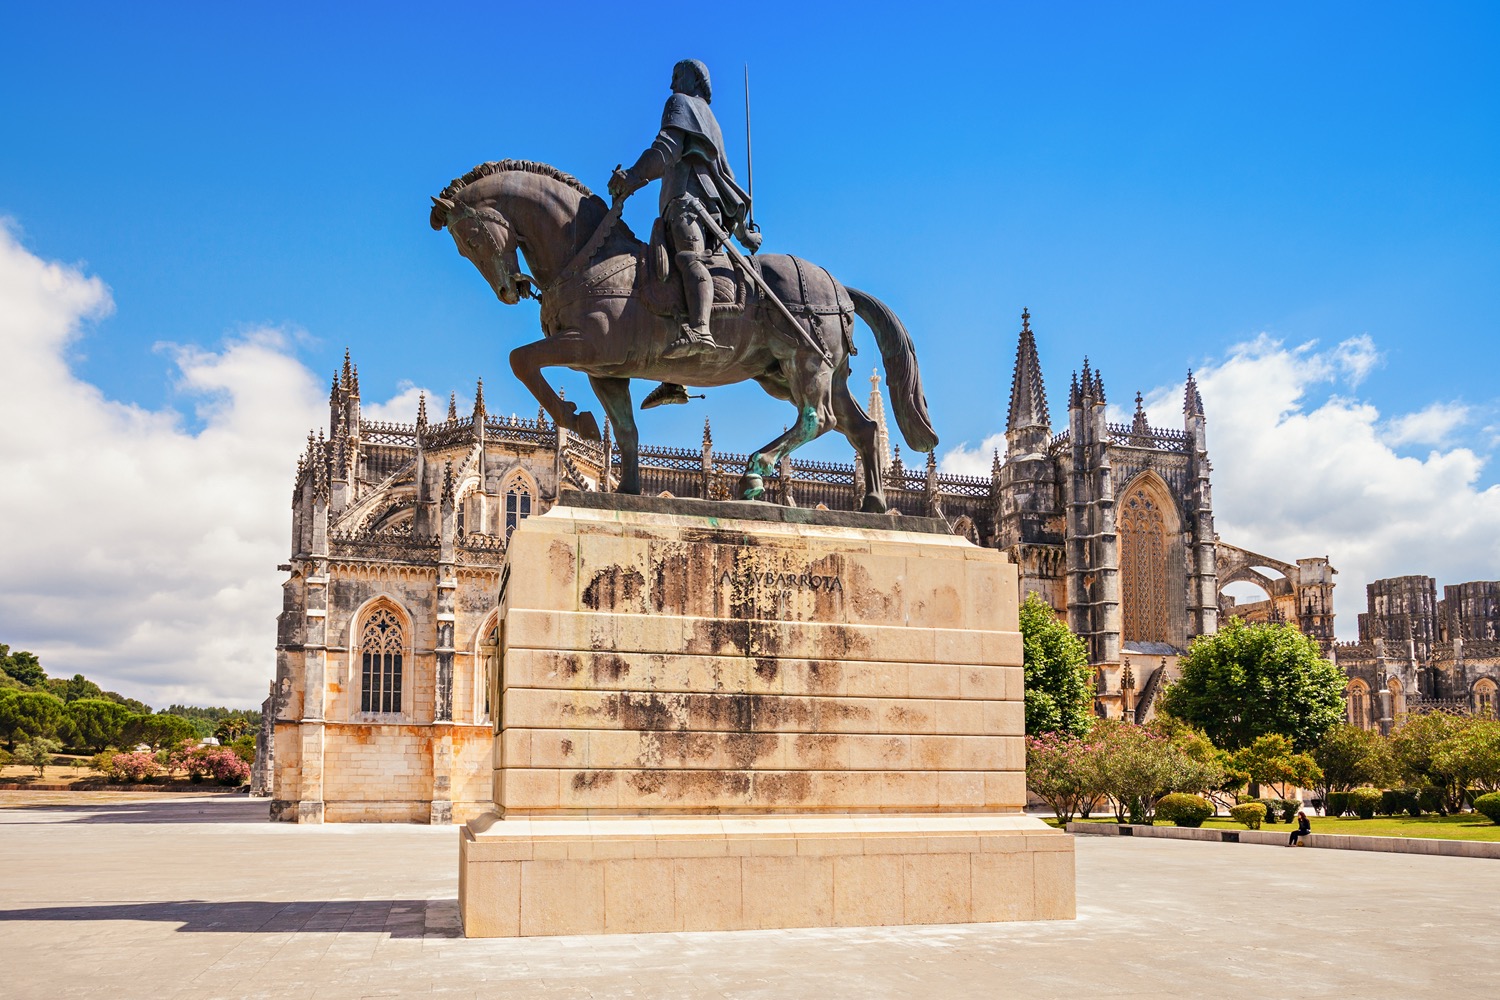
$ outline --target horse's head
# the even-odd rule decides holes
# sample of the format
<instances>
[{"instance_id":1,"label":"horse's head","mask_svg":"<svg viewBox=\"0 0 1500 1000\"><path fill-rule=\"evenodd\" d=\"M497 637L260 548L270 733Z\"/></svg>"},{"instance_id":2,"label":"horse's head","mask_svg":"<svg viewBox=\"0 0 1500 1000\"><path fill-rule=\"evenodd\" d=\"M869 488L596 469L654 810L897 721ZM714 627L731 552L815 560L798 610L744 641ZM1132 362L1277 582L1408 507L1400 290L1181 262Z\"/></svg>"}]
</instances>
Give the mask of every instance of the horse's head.
<instances>
[{"instance_id":1,"label":"horse's head","mask_svg":"<svg viewBox=\"0 0 1500 1000\"><path fill-rule=\"evenodd\" d=\"M520 270L517 253L518 243L514 227L498 210L488 206L474 207L462 199L434 197L429 221L434 230L448 229L460 253L475 265L502 303L512 305L531 295L530 280Z\"/></svg>"}]
</instances>

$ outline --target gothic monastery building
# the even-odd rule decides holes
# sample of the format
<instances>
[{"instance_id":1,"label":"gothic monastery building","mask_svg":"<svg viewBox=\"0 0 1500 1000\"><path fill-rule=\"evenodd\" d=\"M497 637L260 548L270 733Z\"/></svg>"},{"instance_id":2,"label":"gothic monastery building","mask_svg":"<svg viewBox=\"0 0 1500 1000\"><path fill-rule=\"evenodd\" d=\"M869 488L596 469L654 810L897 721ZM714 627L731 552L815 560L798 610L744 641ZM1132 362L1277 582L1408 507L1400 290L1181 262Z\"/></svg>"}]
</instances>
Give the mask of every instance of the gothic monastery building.
<instances>
[{"instance_id":1,"label":"gothic monastery building","mask_svg":"<svg viewBox=\"0 0 1500 1000\"><path fill-rule=\"evenodd\" d=\"M309 437L293 488L291 548L278 627L276 676L267 702L254 784L280 820L462 822L489 808L495 707L487 703L486 660L496 641L497 599L507 538L522 519L545 512L564 490L608 490L613 483L608 427L602 444L585 440L546 421L489 414L480 384L471 414L429 419L424 398L410 425L370 420L361 415L358 373L348 357L331 387L328 430ZM1040 593L1088 643L1100 714L1143 719L1193 637L1214 632L1221 616L1293 621L1351 672L1350 717L1370 726L1380 722L1382 691L1394 692L1402 711L1428 699L1486 698L1495 705L1495 664L1500 662L1500 584L1465 584L1436 601L1429 577L1380 581L1356 644L1334 647L1333 568L1326 557L1283 561L1228 545L1214 531L1205 402L1189 374L1180 429L1149 426L1139 394L1130 424L1108 422L1104 376L1085 360L1069 387L1066 427L1053 429L1029 315L1023 312L1006 429L1006 450L985 478L938 473L932 454L914 469L889 450L878 380L872 376L871 415L878 421L891 515L939 517L976 544L1003 549L1019 568L1022 593ZM748 456L716 451L707 421L699 447L641 447L644 494L730 499ZM854 511L861 495L858 465L790 460L766 481L768 502ZM1239 580L1255 583L1267 599L1244 605L1222 591Z\"/></svg>"}]
</instances>

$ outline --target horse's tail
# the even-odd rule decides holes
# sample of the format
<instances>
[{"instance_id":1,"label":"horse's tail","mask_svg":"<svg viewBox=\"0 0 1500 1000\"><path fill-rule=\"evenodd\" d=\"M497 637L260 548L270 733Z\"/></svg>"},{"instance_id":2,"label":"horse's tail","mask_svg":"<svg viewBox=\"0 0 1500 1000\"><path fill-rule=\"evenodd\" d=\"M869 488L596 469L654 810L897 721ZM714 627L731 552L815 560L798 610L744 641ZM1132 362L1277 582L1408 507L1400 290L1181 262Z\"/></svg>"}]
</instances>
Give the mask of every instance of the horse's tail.
<instances>
[{"instance_id":1,"label":"horse's tail","mask_svg":"<svg viewBox=\"0 0 1500 1000\"><path fill-rule=\"evenodd\" d=\"M920 452L929 452L937 446L938 438L930 421L915 354L909 334L900 319L880 300L855 288L845 286L854 303L856 313L873 331L882 356L889 393L896 421L909 447Z\"/></svg>"}]
</instances>

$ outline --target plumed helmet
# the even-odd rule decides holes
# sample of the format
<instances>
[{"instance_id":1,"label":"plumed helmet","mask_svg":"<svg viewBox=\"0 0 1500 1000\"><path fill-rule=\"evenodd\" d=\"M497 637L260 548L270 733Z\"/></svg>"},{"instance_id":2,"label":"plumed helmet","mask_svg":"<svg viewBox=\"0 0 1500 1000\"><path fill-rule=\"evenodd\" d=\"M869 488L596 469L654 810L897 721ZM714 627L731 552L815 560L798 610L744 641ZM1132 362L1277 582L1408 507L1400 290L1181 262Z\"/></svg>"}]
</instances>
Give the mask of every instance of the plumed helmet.
<instances>
[{"instance_id":1,"label":"plumed helmet","mask_svg":"<svg viewBox=\"0 0 1500 1000\"><path fill-rule=\"evenodd\" d=\"M709 72L705 64L697 59L684 59L675 64L673 75L673 89L678 90L678 80L683 80L689 87L682 92L693 94L705 100L711 100L711 86Z\"/></svg>"}]
</instances>

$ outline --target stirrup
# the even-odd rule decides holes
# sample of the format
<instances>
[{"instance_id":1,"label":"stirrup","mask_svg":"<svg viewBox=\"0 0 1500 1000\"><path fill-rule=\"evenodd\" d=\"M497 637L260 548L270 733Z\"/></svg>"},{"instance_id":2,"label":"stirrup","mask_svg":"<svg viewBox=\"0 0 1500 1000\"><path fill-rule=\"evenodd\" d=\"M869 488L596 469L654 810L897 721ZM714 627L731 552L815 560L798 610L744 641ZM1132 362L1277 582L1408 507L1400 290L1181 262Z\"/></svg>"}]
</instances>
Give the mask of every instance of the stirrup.
<instances>
[{"instance_id":1,"label":"stirrup","mask_svg":"<svg viewBox=\"0 0 1500 1000\"><path fill-rule=\"evenodd\" d=\"M641 404L641 409L644 410L663 405L686 404L689 398L683 386L672 382L662 382L645 397Z\"/></svg>"}]
</instances>

